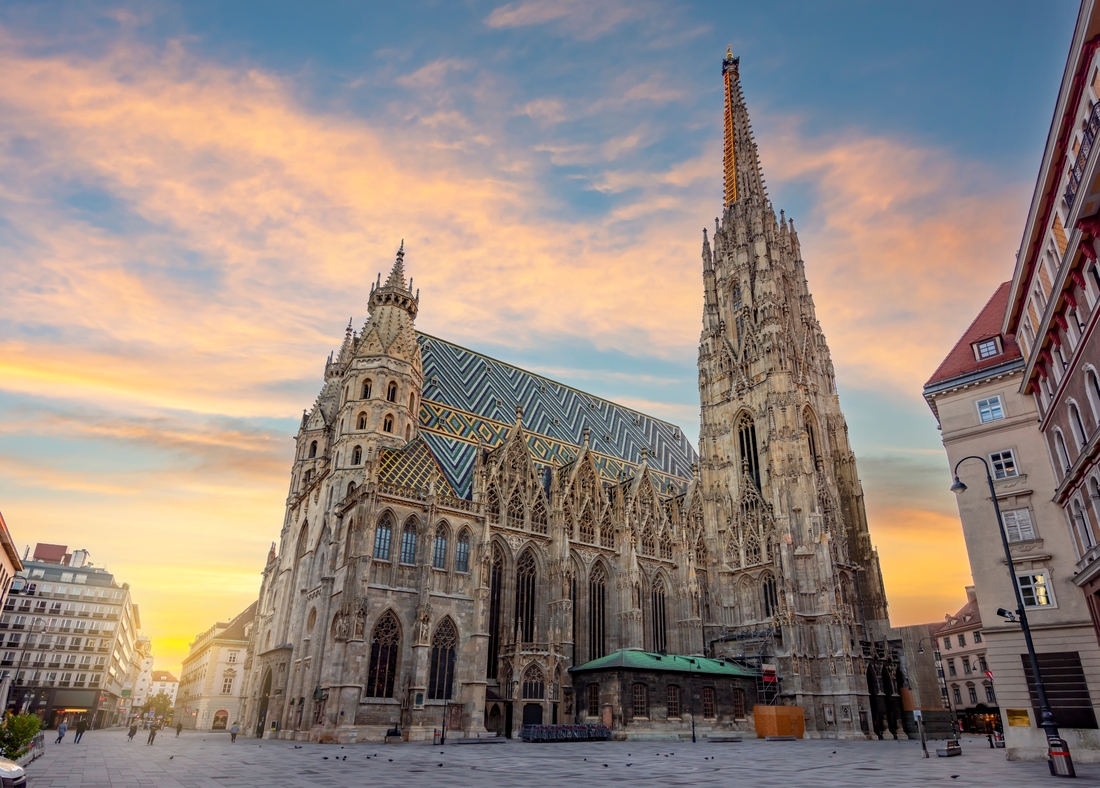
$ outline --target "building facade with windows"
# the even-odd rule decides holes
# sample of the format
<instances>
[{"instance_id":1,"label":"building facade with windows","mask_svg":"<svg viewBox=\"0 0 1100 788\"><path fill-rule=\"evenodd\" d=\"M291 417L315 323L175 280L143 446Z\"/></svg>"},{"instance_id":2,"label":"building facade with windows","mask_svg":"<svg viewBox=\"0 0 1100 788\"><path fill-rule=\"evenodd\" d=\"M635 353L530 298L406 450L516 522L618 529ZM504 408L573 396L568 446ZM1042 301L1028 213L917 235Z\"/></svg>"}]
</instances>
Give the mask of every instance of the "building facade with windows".
<instances>
[{"instance_id":1,"label":"building facade with windows","mask_svg":"<svg viewBox=\"0 0 1100 788\"><path fill-rule=\"evenodd\" d=\"M1100 652L1084 601L1072 578L1078 557L1061 508L1053 499L1057 485L1042 434L1034 428L1039 416L1034 398L1020 391L1026 364L1014 337L1001 332L1003 315L1011 293L1011 283L1003 283L993 295L924 387L924 397L937 418L950 469L964 457L977 455L989 464L1013 558L1013 571L1024 597L1037 649L1051 665L1063 665L1045 682L1060 681L1065 706L1055 711L1072 747L1097 755L1094 703L1100 699ZM1009 758L1046 759L1046 742L1025 681L1026 648L1019 626L996 615L997 608L1015 609L1015 598L982 466L973 459L960 467L959 474L970 490L956 498L976 593L976 619L983 622L981 630L1000 708ZM954 677L966 709L970 691L961 674L962 660L941 649L945 672L949 674L949 659L955 658L957 676L946 675L949 687ZM985 690L974 681L979 703ZM952 689L949 701L957 707Z\"/></svg>"},{"instance_id":2,"label":"building facade with windows","mask_svg":"<svg viewBox=\"0 0 1100 788\"><path fill-rule=\"evenodd\" d=\"M219 622L195 638L184 661L175 696L175 710L174 719L188 729L201 730L224 730L241 720L241 699L245 684L245 666L247 662L249 639L251 635L257 605L254 603L228 622ZM165 671L155 671L151 685L151 694L156 695L161 686L168 687L175 678Z\"/></svg>"},{"instance_id":3,"label":"building facade with windows","mask_svg":"<svg viewBox=\"0 0 1100 788\"><path fill-rule=\"evenodd\" d=\"M90 564L86 550L68 551L67 546L37 544L33 556L23 562L21 590L10 595L0 617L0 636L4 640L0 656L0 677L14 677L7 708L11 711L36 713L48 727L83 717L96 728L118 723L120 702L125 708L124 689L134 661L140 620L137 606L132 602L128 584L119 584L110 572Z\"/></svg>"},{"instance_id":4,"label":"building facade with windows","mask_svg":"<svg viewBox=\"0 0 1100 788\"><path fill-rule=\"evenodd\" d=\"M985 734L1002 729L992 671L988 663L986 646L975 588L969 585L966 589L967 601L957 613L945 616L945 622L933 630L944 675L944 683L947 693L946 703L955 714L963 731Z\"/></svg>"},{"instance_id":5,"label":"building facade with windows","mask_svg":"<svg viewBox=\"0 0 1100 788\"><path fill-rule=\"evenodd\" d=\"M156 670L152 672L148 697L150 699L158 695L165 694L169 699L173 707L175 704L180 682L171 672L163 670Z\"/></svg>"},{"instance_id":6,"label":"building facade with windows","mask_svg":"<svg viewBox=\"0 0 1100 788\"><path fill-rule=\"evenodd\" d=\"M0 513L0 607L6 604L9 592L17 573L24 568L20 557L2 513Z\"/></svg>"}]
</instances>

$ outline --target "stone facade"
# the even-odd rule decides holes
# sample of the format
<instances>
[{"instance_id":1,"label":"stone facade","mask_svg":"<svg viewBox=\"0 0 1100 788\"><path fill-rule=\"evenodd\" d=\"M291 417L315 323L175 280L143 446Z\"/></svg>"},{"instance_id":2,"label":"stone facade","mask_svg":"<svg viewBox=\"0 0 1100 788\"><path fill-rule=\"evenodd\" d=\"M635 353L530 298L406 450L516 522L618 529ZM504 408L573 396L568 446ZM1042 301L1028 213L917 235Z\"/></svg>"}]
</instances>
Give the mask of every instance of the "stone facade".
<instances>
[{"instance_id":1,"label":"stone facade","mask_svg":"<svg viewBox=\"0 0 1100 788\"><path fill-rule=\"evenodd\" d=\"M242 719L242 700L247 680L246 666L249 646L257 605L254 603L228 622L219 622L201 634L191 643L188 656L183 660L180 680L165 671L154 671L150 694L154 695L161 691L176 697L174 719L188 729L201 730L225 730Z\"/></svg>"},{"instance_id":2,"label":"stone facade","mask_svg":"<svg viewBox=\"0 0 1100 788\"><path fill-rule=\"evenodd\" d=\"M699 360L703 458L699 460L679 428L415 331L420 296L405 277L403 245L387 280L371 287L368 321L326 363L324 389L301 421L282 531L264 570L246 677L249 685L241 719L249 734L320 740L377 739L396 726L407 739L425 739L446 719L466 736L488 729L515 733L524 721L567 721L577 715L569 669L619 650L726 656L754 669L778 669L783 702L806 706L807 736L857 737L900 730L902 673L893 647L886 639L886 604L825 341L813 313L796 236L767 203L732 56L723 66L727 87L727 163L745 183L717 229L714 252L704 239L705 314Z\"/></svg>"}]
</instances>

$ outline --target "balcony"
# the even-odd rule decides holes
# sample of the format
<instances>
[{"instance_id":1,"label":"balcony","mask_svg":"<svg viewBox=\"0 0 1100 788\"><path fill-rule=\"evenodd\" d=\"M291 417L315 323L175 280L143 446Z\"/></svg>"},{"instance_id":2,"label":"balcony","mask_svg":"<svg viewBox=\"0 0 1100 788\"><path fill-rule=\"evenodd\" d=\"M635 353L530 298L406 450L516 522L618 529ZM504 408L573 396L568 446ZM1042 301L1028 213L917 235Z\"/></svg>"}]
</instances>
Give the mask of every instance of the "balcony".
<instances>
[{"instance_id":1,"label":"balcony","mask_svg":"<svg viewBox=\"0 0 1100 788\"><path fill-rule=\"evenodd\" d=\"M1093 144L1100 129L1100 101L1092 109L1084 131L1079 152L1070 173L1064 197L1067 204L1071 209L1079 189Z\"/></svg>"}]
</instances>

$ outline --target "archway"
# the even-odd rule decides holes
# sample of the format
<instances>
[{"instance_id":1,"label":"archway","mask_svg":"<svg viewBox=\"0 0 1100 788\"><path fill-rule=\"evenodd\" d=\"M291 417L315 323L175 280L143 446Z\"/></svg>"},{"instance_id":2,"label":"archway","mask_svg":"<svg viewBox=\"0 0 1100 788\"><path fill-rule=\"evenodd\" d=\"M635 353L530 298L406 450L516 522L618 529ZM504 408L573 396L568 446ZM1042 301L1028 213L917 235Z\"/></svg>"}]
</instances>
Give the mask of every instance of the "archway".
<instances>
[{"instance_id":1,"label":"archway","mask_svg":"<svg viewBox=\"0 0 1100 788\"><path fill-rule=\"evenodd\" d=\"M228 710L217 710L214 714L211 730L225 730L228 725Z\"/></svg>"},{"instance_id":2,"label":"archway","mask_svg":"<svg viewBox=\"0 0 1100 788\"><path fill-rule=\"evenodd\" d=\"M537 725L542 724L543 718L543 705L540 703L526 703L523 707L522 725Z\"/></svg>"},{"instance_id":3,"label":"archway","mask_svg":"<svg viewBox=\"0 0 1100 788\"><path fill-rule=\"evenodd\" d=\"M270 670L267 670L263 684L258 712L256 731L256 738L262 738L267 714L272 685L272 674Z\"/></svg>"}]
</instances>

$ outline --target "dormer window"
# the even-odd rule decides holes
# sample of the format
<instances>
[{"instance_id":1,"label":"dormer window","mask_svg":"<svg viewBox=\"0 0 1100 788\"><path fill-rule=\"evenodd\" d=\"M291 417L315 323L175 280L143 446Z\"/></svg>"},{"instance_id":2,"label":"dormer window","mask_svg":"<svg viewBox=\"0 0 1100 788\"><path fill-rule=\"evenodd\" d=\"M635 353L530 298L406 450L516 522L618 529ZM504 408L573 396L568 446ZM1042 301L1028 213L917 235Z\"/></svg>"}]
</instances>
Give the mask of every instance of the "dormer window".
<instances>
[{"instance_id":1,"label":"dormer window","mask_svg":"<svg viewBox=\"0 0 1100 788\"><path fill-rule=\"evenodd\" d=\"M1000 337L997 336L974 343L973 348L976 361L982 361L999 355L1003 352Z\"/></svg>"}]
</instances>

